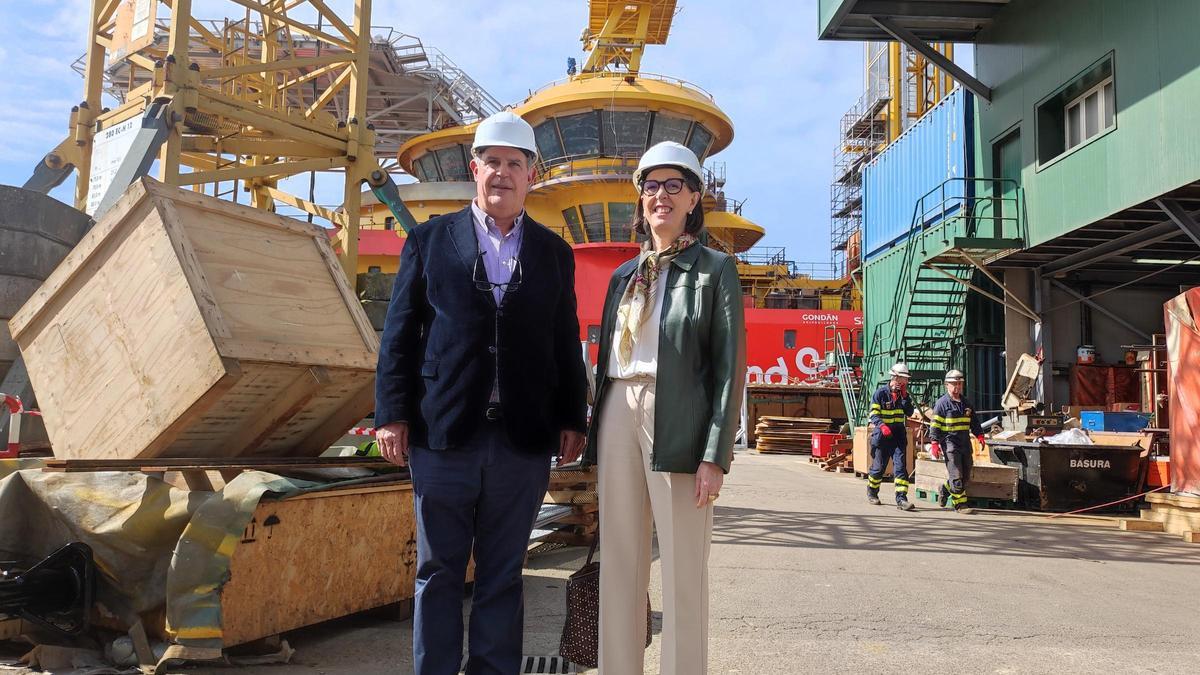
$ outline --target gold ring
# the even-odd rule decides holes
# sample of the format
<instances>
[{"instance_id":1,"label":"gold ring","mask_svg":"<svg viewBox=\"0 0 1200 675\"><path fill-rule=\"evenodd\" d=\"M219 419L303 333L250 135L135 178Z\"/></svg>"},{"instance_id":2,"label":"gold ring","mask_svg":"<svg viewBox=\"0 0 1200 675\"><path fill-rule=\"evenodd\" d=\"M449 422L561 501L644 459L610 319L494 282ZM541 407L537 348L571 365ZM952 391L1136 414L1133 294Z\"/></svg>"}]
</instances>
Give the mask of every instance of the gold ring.
<instances>
[{"instance_id":1,"label":"gold ring","mask_svg":"<svg viewBox=\"0 0 1200 675\"><path fill-rule=\"evenodd\" d=\"M716 501L719 496L719 493L710 493L708 496L708 502L712 502Z\"/></svg>"}]
</instances>

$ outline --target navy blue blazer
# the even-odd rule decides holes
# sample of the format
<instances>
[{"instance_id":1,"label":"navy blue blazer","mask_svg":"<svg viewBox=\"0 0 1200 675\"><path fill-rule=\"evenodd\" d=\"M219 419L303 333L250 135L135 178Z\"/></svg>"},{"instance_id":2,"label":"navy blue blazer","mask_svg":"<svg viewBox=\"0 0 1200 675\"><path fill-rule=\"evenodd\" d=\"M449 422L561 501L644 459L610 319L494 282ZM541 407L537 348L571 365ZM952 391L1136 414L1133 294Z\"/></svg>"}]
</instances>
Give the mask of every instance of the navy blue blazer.
<instances>
[{"instance_id":1,"label":"navy blue blazer","mask_svg":"<svg viewBox=\"0 0 1200 675\"><path fill-rule=\"evenodd\" d=\"M505 293L498 307L491 291L475 288L472 275L479 248L469 206L458 212L437 217L415 227L405 241L383 332L377 370L375 426L408 421L411 445L439 450L463 445L484 422L499 358L499 387L504 426L514 446L532 452L557 452L560 430L586 430L586 386L574 288L574 255L568 243L526 215L519 258L522 276L518 289Z\"/></svg>"}]
</instances>

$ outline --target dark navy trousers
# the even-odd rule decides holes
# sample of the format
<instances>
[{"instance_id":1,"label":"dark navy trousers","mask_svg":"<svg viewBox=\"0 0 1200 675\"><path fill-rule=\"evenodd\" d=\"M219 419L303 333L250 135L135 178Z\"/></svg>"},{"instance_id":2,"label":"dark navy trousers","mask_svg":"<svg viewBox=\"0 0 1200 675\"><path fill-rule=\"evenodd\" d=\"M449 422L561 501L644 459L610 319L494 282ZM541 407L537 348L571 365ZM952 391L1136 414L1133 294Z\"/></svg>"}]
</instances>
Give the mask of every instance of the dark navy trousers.
<instances>
[{"instance_id":1,"label":"dark navy trousers","mask_svg":"<svg viewBox=\"0 0 1200 675\"><path fill-rule=\"evenodd\" d=\"M475 560L475 582L469 624L467 675L511 675L521 670L524 607L522 570L530 532L548 486L550 465L549 454L521 452L511 445L501 423L487 421L465 446L447 451L411 447L409 461L415 498L417 529L417 566L414 617L414 663L416 675L456 675L461 667L463 635L462 604L466 570L472 552Z\"/></svg>"},{"instance_id":2,"label":"dark navy trousers","mask_svg":"<svg viewBox=\"0 0 1200 675\"><path fill-rule=\"evenodd\" d=\"M869 441L872 461L868 475L868 495L877 498L889 457L892 461L896 503L906 500L909 484L906 463L907 442L904 434L893 431L892 435L884 436L876 429L871 432Z\"/></svg>"}]
</instances>

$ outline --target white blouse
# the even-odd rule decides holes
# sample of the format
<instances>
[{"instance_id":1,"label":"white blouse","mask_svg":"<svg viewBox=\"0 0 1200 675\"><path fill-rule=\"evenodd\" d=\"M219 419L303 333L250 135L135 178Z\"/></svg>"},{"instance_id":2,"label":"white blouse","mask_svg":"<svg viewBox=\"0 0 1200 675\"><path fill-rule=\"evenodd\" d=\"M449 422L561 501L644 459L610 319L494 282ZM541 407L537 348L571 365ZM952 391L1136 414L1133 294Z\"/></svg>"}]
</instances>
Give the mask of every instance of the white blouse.
<instances>
[{"instance_id":1,"label":"white blouse","mask_svg":"<svg viewBox=\"0 0 1200 675\"><path fill-rule=\"evenodd\" d=\"M655 377L657 370L657 357L659 342L660 322L669 270L664 268L660 273L655 283L652 309L647 319L641 326L635 342L631 360L627 367L621 368L618 356L619 335L617 333L619 326L615 326L607 374L614 379L630 379L640 377ZM629 283L633 283L632 277Z\"/></svg>"}]
</instances>

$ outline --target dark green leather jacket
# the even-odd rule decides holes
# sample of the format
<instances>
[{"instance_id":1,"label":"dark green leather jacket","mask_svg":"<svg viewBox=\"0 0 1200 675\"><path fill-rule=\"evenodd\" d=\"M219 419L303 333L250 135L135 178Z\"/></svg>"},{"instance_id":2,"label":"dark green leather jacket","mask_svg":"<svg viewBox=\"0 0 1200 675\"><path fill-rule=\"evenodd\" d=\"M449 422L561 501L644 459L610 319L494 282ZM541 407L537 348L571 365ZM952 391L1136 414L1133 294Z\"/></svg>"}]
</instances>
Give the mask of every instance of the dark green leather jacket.
<instances>
[{"instance_id":1,"label":"dark green leather jacket","mask_svg":"<svg viewBox=\"0 0 1200 675\"><path fill-rule=\"evenodd\" d=\"M688 248L673 259L666 278L667 287L661 313L656 383L654 445L651 464L654 471L695 473L701 461L713 462L728 472L732 456L732 447L739 422L746 373L743 299L735 260L730 256L698 244ZM593 412L584 459L585 466L597 462L598 421L609 385L607 373L618 304L636 268L638 257L615 269L607 292L601 328Z\"/></svg>"}]
</instances>

